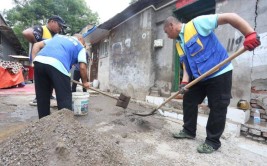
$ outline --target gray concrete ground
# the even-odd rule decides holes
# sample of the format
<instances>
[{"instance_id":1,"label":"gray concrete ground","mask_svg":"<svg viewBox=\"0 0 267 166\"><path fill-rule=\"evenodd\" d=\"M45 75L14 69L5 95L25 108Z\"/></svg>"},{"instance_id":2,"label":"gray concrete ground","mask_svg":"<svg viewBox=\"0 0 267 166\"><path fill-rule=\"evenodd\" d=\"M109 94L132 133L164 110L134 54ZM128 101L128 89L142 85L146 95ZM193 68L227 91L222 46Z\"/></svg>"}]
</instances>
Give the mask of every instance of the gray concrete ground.
<instances>
[{"instance_id":1,"label":"gray concrete ground","mask_svg":"<svg viewBox=\"0 0 267 166\"><path fill-rule=\"evenodd\" d=\"M75 119L83 126L87 128L93 129L100 134L108 137L108 143L115 143L122 151L124 156L127 160L128 165L205 165L265 165L267 162L267 145L263 144L241 137L222 137L222 147L217 151L212 154L199 154L196 150L197 146L205 140L205 128L198 126L197 137L193 140L179 140L172 138L172 133L177 132L182 128L183 122L178 120L164 117L158 114L152 116L144 117L137 116L132 114L134 112L149 112L152 108L146 108L135 103L130 103L127 109L123 109L115 106L116 100L99 95L91 95L89 102L89 111L87 115L81 116L75 116ZM29 103L34 97L33 93L24 95L0 95L0 144L5 141L14 139L15 135L24 128L28 124L38 121L37 114L37 108L34 106L29 106ZM52 114L58 110L51 108Z\"/></svg>"}]
</instances>

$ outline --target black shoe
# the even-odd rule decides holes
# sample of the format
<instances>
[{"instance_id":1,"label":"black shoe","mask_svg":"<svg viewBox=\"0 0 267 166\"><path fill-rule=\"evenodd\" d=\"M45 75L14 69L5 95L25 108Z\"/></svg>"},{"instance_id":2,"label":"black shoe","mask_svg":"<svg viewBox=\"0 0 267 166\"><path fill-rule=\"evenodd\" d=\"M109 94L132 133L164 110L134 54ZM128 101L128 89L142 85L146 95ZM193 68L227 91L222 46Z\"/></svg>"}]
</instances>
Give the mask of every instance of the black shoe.
<instances>
[{"instance_id":1,"label":"black shoe","mask_svg":"<svg viewBox=\"0 0 267 166\"><path fill-rule=\"evenodd\" d=\"M173 133L173 137L179 139L186 139L184 138L190 139L194 139L194 137L186 133L182 130L178 133Z\"/></svg>"},{"instance_id":2,"label":"black shoe","mask_svg":"<svg viewBox=\"0 0 267 166\"><path fill-rule=\"evenodd\" d=\"M37 99L36 98L31 102L33 103L37 103Z\"/></svg>"},{"instance_id":3,"label":"black shoe","mask_svg":"<svg viewBox=\"0 0 267 166\"><path fill-rule=\"evenodd\" d=\"M32 106L37 106L37 99L36 98L31 102L28 104Z\"/></svg>"},{"instance_id":4,"label":"black shoe","mask_svg":"<svg viewBox=\"0 0 267 166\"><path fill-rule=\"evenodd\" d=\"M204 153L209 154L214 152L216 150L214 148L206 143L204 143L202 144L197 147L197 151L200 153Z\"/></svg>"}]
</instances>

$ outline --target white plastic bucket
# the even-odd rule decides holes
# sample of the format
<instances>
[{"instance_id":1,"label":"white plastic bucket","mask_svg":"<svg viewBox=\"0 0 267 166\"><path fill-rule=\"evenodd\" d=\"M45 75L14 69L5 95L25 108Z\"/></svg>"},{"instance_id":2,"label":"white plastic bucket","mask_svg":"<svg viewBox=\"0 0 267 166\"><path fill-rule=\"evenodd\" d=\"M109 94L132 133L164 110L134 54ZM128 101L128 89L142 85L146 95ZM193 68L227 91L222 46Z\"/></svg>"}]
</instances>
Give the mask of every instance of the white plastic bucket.
<instances>
[{"instance_id":1,"label":"white plastic bucket","mask_svg":"<svg viewBox=\"0 0 267 166\"><path fill-rule=\"evenodd\" d=\"M90 96L88 92L73 92L72 95L72 111L74 111L74 115L86 115L88 112L89 106L88 108L89 104L89 96Z\"/></svg>"},{"instance_id":2,"label":"white plastic bucket","mask_svg":"<svg viewBox=\"0 0 267 166\"><path fill-rule=\"evenodd\" d=\"M99 80L94 79L93 82L93 86L94 88L98 88L99 86Z\"/></svg>"}]
</instances>

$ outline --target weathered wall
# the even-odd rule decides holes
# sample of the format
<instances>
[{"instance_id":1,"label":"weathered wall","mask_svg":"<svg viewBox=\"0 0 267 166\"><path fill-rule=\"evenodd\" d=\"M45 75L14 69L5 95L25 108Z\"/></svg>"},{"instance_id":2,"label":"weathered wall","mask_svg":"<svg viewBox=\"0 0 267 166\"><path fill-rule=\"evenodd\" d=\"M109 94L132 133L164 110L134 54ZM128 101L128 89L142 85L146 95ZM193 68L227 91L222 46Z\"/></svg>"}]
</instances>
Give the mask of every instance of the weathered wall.
<instances>
[{"instance_id":1,"label":"weathered wall","mask_svg":"<svg viewBox=\"0 0 267 166\"><path fill-rule=\"evenodd\" d=\"M245 99L249 101L251 98L251 87L258 88L265 91L267 88L267 84L266 80L267 76L267 62L266 58L267 50L266 32L267 28L267 24L264 17L266 17L267 13L267 5L264 0L251 1L249 0L223 0L217 1L216 8L216 13L234 12L238 14L242 17L258 32L261 37L262 45L253 52L248 51L238 57L232 61L234 66L233 77L233 85L232 92L233 98L230 105L235 105L239 99ZM217 28L216 33L220 40L227 49L230 55L243 45L244 37L239 31L233 28L229 25L224 25Z\"/></svg>"},{"instance_id":2,"label":"weathered wall","mask_svg":"<svg viewBox=\"0 0 267 166\"><path fill-rule=\"evenodd\" d=\"M163 39L163 47L155 48L154 49L155 62L154 62L156 66L155 71L156 71L155 80L155 86L159 88L162 96L169 96L172 88L172 83L174 75L175 75L173 67L174 61L173 53L174 41L169 39L165 33L164 34L163 25L164 21L167 17L172 15L172 12L175 7L175 4L173 4L156 12L155 33L155 39Z\"/></svg>"},{"instance_id":3,"label":"weathered wall","mask_svg":"<svg viewBox=\"0 0 267 166\"><path fill-rule=\"evenodd\" d=\"M256 31L260 34L261 40L261 46L257 49L255 51L255 58L253 62L252 79L252 93L251 98L260 100L261 101L266 105L267 105L267 99L266 101L267 95L267 45L267 24L266 20L267 12L267 4L265 0L261 0L259 1L258 2L257 14Z\"/></svg>"},{"instance_id":4,"label":"weathered wall","mask_svg":"<svg viewBox=\"0 0 267 166\"><path fill-rule=\"evenodd\" d=\"M137 15L131 19L117 27L110 32L109 40L110 44L109 65L109 86L111 91L116 92L123 92L135 98L144 99L147 94L149 90L154 84L154 80L155 75L154 71L154 67L152 63L153 54L152 49L152 25L154 16L154 12L152 8L150 8L145 11Z\"/></svg>"},{"instance_id":5,"label":"weathered wall","mask_svg":"<svg viewBox=\"0 0 267 166\"><path fill-rule=\"evenodd\" d=\"M113 92L123 92L135 98L144 99L146 95L148 95L151 87L155 86L161 89L162 94L170 95L174 73L173 68L173 40L169 40L163 30L163 22L168 16L172 15L172 12L175 7L175 3L158 10L150 7L136 15L134 17L111 30L107 39L109 43L108 52L108 56L100 57L98 68L98 79L100 82L100 89L105 90L109 89ZM163 39L164 47L154 48L154 39Z\"/></svg>"},{"instance_id":6,"label":"weathered wall","mask_svg":"<svg viewBox=\"0 0 267 166\"><path fill-rule=\"evenodd\" d=\"M10 61L12 61L15 60L7 55L17 55L16 51L15 50L12 45L11 45L7 39L7 38L3 33L1 34L0 35L1 39L0 40L1 40L0 47L0 59ZM0 17L0 25L5 26L7 26L1 14Z\"/></svg>"},{"instance_id":7,"label":"weathered wall","mask_svg":"<svg viewBox=\"0 0 267 166\"><path fill-rule=\"evenodd\" d=\"M4 35L2 35L2 43L0 45L0 59L10 61L14 60L10 57L7 55L15 55L17 54L14 49L8 41Z\"/></svg>"}]
</instances>

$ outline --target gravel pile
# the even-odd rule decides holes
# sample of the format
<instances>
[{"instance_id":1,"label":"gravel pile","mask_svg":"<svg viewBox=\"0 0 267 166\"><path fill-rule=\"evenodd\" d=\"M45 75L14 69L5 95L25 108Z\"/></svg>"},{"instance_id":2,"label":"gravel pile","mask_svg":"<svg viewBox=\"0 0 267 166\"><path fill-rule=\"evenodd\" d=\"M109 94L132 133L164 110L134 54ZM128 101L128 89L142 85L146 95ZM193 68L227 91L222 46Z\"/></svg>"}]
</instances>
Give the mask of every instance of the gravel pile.
<instances>
[{"instance_id":1,"label":"gravel pile","mask_svg":"<svg viewBox=\"0 0 267 166\"><path fill-rule=\"evenodd\" d=\"M128 165L120 149L116 143L112 143L105 135L100 135L96 132L83 126L77 121L75 119L72 112L67 110L62 110L56 112L51 115L32 123L15 135L0 143L0 165L19 165L28 166L37 165L50 166L57 165L55 166L82 165L80 166L89 165Z\"/></svg>"}]
</instances>

